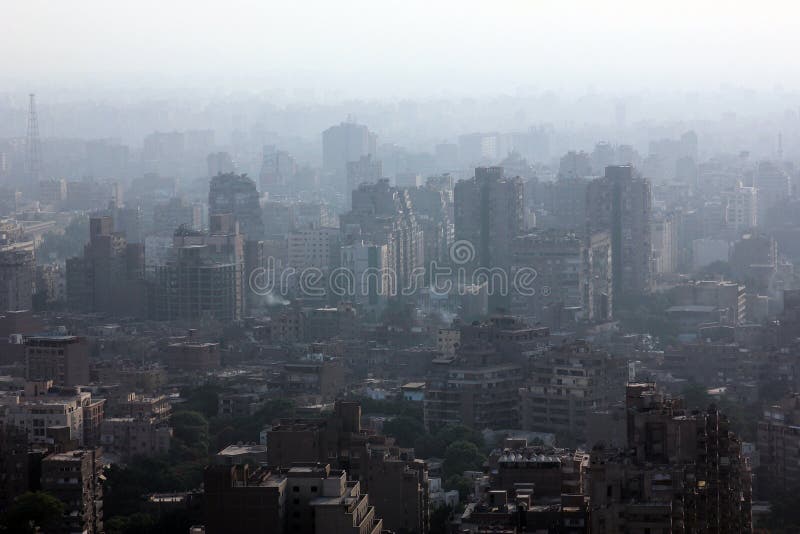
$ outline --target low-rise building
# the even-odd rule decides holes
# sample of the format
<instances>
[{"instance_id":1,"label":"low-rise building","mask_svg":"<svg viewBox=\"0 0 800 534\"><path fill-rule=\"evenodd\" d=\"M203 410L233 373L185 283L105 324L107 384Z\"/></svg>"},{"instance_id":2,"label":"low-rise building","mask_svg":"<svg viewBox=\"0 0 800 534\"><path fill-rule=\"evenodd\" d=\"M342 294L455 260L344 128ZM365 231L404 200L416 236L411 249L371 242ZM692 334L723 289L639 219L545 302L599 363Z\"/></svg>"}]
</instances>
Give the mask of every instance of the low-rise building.
<instances>
[{"instance_id":1,"label":"low-rise building","mask_svg":"<svg viewBox=\"0 0 800 534\"><path fill-rule=\"evenodd\" d=\"M108 418L103 421L100 432L100 444L106 452L117 455L124 459L128 459L138 456L143 456L147 457L163 455L169 452L173 429L165 425L156 423L153 418L138 419L133 417L119 417L117 418Z\"/></svg>"},{"instance_id":2,"label":"low-rise building","mask_svg":"<svg viewBox=\"0 0 800 534\"><path fill-rule=\"evenodd\" d=\"M168 347L166 364L169 369L179 371L206 371L218 368L220 367L220 360L219 343L180 342L171 344Z\"/></svg>"}]
</instances>

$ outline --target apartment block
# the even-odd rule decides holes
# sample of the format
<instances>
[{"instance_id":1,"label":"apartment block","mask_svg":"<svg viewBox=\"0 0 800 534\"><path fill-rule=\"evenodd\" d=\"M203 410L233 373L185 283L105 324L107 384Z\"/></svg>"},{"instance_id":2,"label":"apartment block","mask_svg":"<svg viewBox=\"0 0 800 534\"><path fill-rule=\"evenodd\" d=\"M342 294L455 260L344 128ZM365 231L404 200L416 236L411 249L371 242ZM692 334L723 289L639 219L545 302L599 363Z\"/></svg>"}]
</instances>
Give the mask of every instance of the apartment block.
<instances>
[{"instance_id":1,"label":"apartment block","mask_svg":"<svg viewBox=\"0 0 800 534\"><path fill-rule=\"evenodd\" d=\"M555 433L571 441L581 440L586 437L587 421L593 411L605 409L624 398L625 385L627 380L627 361L595 347L583 340L554 347L540 356L532 358L530 362L531 370L530 378L519 391L522 415L522 429Z\"/></svg>"},{"instance_id":2,"label":"apartment block","mask_svg":"<svg viewBox=\"0 0 800 534\"><path fill-rule=\"evenodd\" d=\"M42 462L41 488L62 501L65 506L64 515L61 522L54 532L68 534L79 532L87 534L98 534L104 532L103 523L103 493L101 481L102 466L97 449L79 449L74 451L48 455Z\"/></svg>"}]
</instances>

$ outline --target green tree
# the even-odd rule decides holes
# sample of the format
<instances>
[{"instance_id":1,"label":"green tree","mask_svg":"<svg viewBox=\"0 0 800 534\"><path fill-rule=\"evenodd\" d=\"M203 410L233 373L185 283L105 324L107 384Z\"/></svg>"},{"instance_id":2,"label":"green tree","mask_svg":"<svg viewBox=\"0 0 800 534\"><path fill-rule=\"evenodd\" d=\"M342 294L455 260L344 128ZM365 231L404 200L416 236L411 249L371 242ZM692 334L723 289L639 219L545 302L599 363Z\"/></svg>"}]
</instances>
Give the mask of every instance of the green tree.
<instances>
[{"instance_id":1,"label":"green tree","mask_svg":"<svg viewBox=\"0 0 800 534\"><path fill-rule=\"evenodd\" d=\"M445 451L443 469L446 476L449 477L456 475L461 475L464 471L471 470L481 470L485 457L474 443L467 441L455 441L447 446Z\"/></svg>"},{"instance_id":2,"label":"green tree","mask_svg":"<svg viewBox=\"0 0 800 534\"><path fill-rule=\"evenodd\" d=\"M81 255L84 245L89 239L89 219L87 215L78 215L71 220L65 228L63 234L53 232L45 234L37 250L36 258L39 263L48 263L54 261L62 261L68 258Z\"/></svg>"},{"instance_id":3,"label":"green tree","mask_svg":"<svg viewBox=\"0 0 800 534\"><path fill-rule=\"evenodd\" d=\"M219 394L223 391L221 387L212 385L205 385L199 387L182 390L181 393L182 397L186 399L181 405L182 410L199 412L209 419L217 415L219 403Z\"/></svg>"},{"instance_id":4,"label":"green tree","mask_svg":"<svg viewBox=\"0 0 800 534\"><path fill-rule=\"evenodd\" d=\"M172 414L170 422L173 429L173 440L170 453L174 461L192 461L206 458L209 451L209 422L201 413L193 411L179 411Z\"/></svg>"},{"instance_id":5,"label":"green tree","mask_svg":"<svg viewBox=\"0 0 800 534\"><path fill-rule=\"evenodd\" d=\"M394 437L399 445L405 447L410 447L414 446L416 440L426 432L424 426L421 422L414 418L406 416L399 416L385 422L383 426L383 434Z\"/></svg>"},{"instance_id":6,"label":"green tree","mask_svg":"<svg viewBox=\"0 0 800 534\"><path fill-rule=\"evenodd\" d=\"M477 448L482 450L485 446L485 442L482 433L478 431L463 425L447 425L437 432L437 435L446 445L457 441L467 441L476 445Z\"/></svg>"},{"instance_id":7,"label":"green tree","mask_svg":"<svg viewBox=\"0 0 800 534\"><path fill-rule=\"evenodd\" d=\"M59 524L64 512L64 505L60 500L46 492L39 491L37 492L27 492L19 496L2 515L2 523L7 531L21 533L36 532L37 528L47 531L51 528L55 528Z\"/></svg>"},{"instance_id":8,"label":"green tree","mask_svg":"<svg viewBox=\"0 0 800 534\"><path fill-rule=\"evenodd\" d=\"M451 531L451 522L453 518L454 511L452 507L446 506L442 506L432 511L430 517L430 534L449 534Z\"/></svg>"},{"instance_id":9,"label":"green tree","mask_svg":"<svg viewBox=\"0 0 800 534\"><path fill-rule=\"evenodd\" d=\"M127 516L115 516L104 522L107 534L148 534L156 531L157 521L152 515L145 513L138 512Z\"/></svg>"}]
</instances>

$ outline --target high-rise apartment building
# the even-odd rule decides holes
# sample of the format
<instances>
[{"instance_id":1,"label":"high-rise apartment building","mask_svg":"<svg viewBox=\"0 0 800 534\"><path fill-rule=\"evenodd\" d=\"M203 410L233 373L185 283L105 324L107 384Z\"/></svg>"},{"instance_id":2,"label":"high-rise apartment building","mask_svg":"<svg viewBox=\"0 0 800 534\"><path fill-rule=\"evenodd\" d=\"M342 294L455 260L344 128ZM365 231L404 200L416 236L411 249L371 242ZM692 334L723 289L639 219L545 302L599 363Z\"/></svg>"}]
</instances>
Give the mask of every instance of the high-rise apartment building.
<instances>
[{"instance_id":1,"label":"high-rise apartment building","mask_svg":"<svg viewBox=\"0 0 800 534\"><path fill-rule=\"evenodd\" d=\"M414 270L424 266L423 232L417 221L410 196L407 191L390 186L388 180L382 179L373 184L362 184L352 192L352 206L350 211L340 217L340 229L344 246L363 242L378 246L386 246L388 255L386 267L390 268L392 275L396 280L396 289L404 288L411 284Z\"/></svg>"},{"instance_id":2,"label":"high-rise apartment building","mask_svg":"<svg viewBox=\"0 0 800 534\"><path fill-rule=\"evenodd\" d=\"M293 156L288 152L283 150L279 150L273 145L268 145L263 148L262 162L259 177L259 183L261 191L267 193L281 193L287 191L287 188L291 187L298 171L298 166Z\"/></svg>"},{"instance_id":3,"label":"high-rise apartment building","mask_svg":"<svg viewBox=\"0 0 800 534\"><path fill-rule=\"evenodd\" d=\"M675 214L671 213L660 213L654 216L650 222L650 229L652 248L652 261L651 272L654 274L664 274L673 273L677 270L678 262L678 219Z\"/></svg>"},{"instance_id":4,"label":"high-rise apartment building","mask_svg":"<svg viewBox=\"0 0 800 534\"><path fill-rule=\"evenodd\" d=\"M791 197L792 187L792 183L790 175L776 163L768 161L761 161L758 165L754 179L754 185L757 190L758 210L758 220L767 220L769 211L781 202Z\"/></svg>"},{"instance_id":5,"label":"high-rise apartment building","mask_svg":"<svg viewBox=\"0 0 800 534\"><path fill-rule=\"evenodd\" d=\"M571 309L576 318L586 316L584 301L585 294L584 287L589 281L585 277L586 271L584 267L585 245L583 240L574 234L554 231L519 236L515 239L512 252L512 269L523 268L533 268L536 272L534 295L523 295L517 292L511 295L512 311L515 315L528 316L546 324L551 324L554 314L559 314L566 309Z\"/></svg>"},{"instance_id":6,"label":"high-rise apartment building","mask_svg":"<svg viewBox=\"0 0 800 534\"><path fill-rule=\"evenodd\" d=\"M32 306L32 300L35 284L34 241L16 242L11 238L0 236L0 311L30 310Z\"/></svg>"},{"instance_id":7,"label":"high-rise apartment building","mask_svg":"<svg viewBox=\"0 0 800 534\"><path fill-rule=\"evenodd\" d=\"M377 154L377 136L365 126L352 122L344 122L329 128L322 133L323 155L323 170L334 175L334 183L341 192L348 194L346 179L348 162L359 161L362 157Z\"/></svg>"},{"instance_id":8,"label":"high-rise apartment building","mask_svg":"<svg viewBox=\"0 0 800 534\"><path fill-rule=\"evenodd\" d=\"M651 247L650 224L652 204L650 182L636 174L632 166L608 166L605 172L605 176L591 181L587 190L587 221L589 233L597 231L608 231L611 237L612 257L612 273L614 301L619 303L619 297L640 294L649 290L651 282Z\"/></svg>"},{"instance_id":9,"label":"high-rise apartment building","mask_svg":"<svg viewBox=\"0 0 800 534\"><path fill-rule=\"evenodd\" d=\"M296 229L288 235L288 265L299 272L307 268L316 268L327 272L339 264L339 242L340 236L338 228L311 226Z\"/></svg>"},{"instance_id":10,"label":"high-rise apartment building","mask_svg":"<svg viewBox=\"0 0 800 534\"><path fill-rule=\"evenodd\" d=\"M66 263L66 284L68 304L72 310L88 312L102 312L115 314L138 315L143 312L145 304L143 299L144 255L144 247L140 244L129 244L123 234L115 232L113 218L108 216L91 217L89 227L89 243L85 244L83 257L69 258Z\"/></svg>"},{"instance_id":11,"label":"high-rise apartment building","mask_svg":"<svg viewBox=\"0 0 800 534\"><path fill-rule=\"evenodd\" d=\"M722 197L725 207L725 221L727 230L732 233L740 233L755 228L758 223L758 199L757 188L743 186L741 182L737 182L733 188L722 192Z\"/></svg>"},{"instance_id":12,"label":"high-rise apartment building","mask_svg":"<svg viewBox=\"0 0 800 534\"><path fill-rule=\"evenodd\" d=\"M368 184L372 184L377 182L382 178L383 170L381 161L373 159L370 153L365 156L361 156L357 161L348 161L346 166L347 176L347 191L352 191L356 189L363 183Z\"/></svg>"},{"instance_id":13,"label":"high-rise apartment building","mask_svg":"<svg viewBox=\"0 0 800 534\"><path fill-rule=\"evenodd\" d=\"M259 195L254 181L245 175L229 173L214 176L211 181L209 192L209 216L213 215L231 213L239 226L239 230L243 236L245 241L257 241L263 239L265 231L259 201Z\"/></svg>"},{"instance_id":14,"label":"high-rise apartment building","mask_svg":"<svg viewBox=\"0 0 800 534\"><path fill-rule=\"evenodd\" d=\"M507 268L511 262L511 249L514 238L524 231L524 202L522 181L518 178L505 178L503 167L477 167L473 178L459 182L455 185L454 198L455 240L466 240L474 245L475 257L472 267L494 267Z\"/></svg>"},{"instance_id":15,"label":"high-rise apartment building","mask_svg":"<svg viewBox=\"0 0 800 534\"><path fill-rule=\"evenodd\" d=\"M211 318L222 321L236 320L242 316L244 303L245 274L244 244L233 216L229 213L211 216L209 234L183 229L176 231L173 240L172 256L165 265L156 266L150 294L151 314L153 318L161 320L196 320Z\"/></svg>"}]
</instances>

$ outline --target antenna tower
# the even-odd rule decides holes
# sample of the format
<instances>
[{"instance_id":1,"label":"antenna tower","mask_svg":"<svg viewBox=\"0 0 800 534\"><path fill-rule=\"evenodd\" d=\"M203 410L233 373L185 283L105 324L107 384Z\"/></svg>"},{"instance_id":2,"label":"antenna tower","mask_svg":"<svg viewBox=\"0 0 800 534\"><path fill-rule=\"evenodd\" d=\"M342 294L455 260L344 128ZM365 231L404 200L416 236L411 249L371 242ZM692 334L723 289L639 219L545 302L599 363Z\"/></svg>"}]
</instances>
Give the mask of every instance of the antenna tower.
<instances>
[{"instance_id":1,"label":"antenna tower","mask_svg":"<svg viewBox=\"0 0 800 534\"><path fill-rule=\"evenodd\" d=\"M26 168L29 178L33 180L40 180L42 176L41 143L39 135L39 130L35 99L35 94L29 94L29 107L26 142Z\"/></svg>"}]
</instances>

